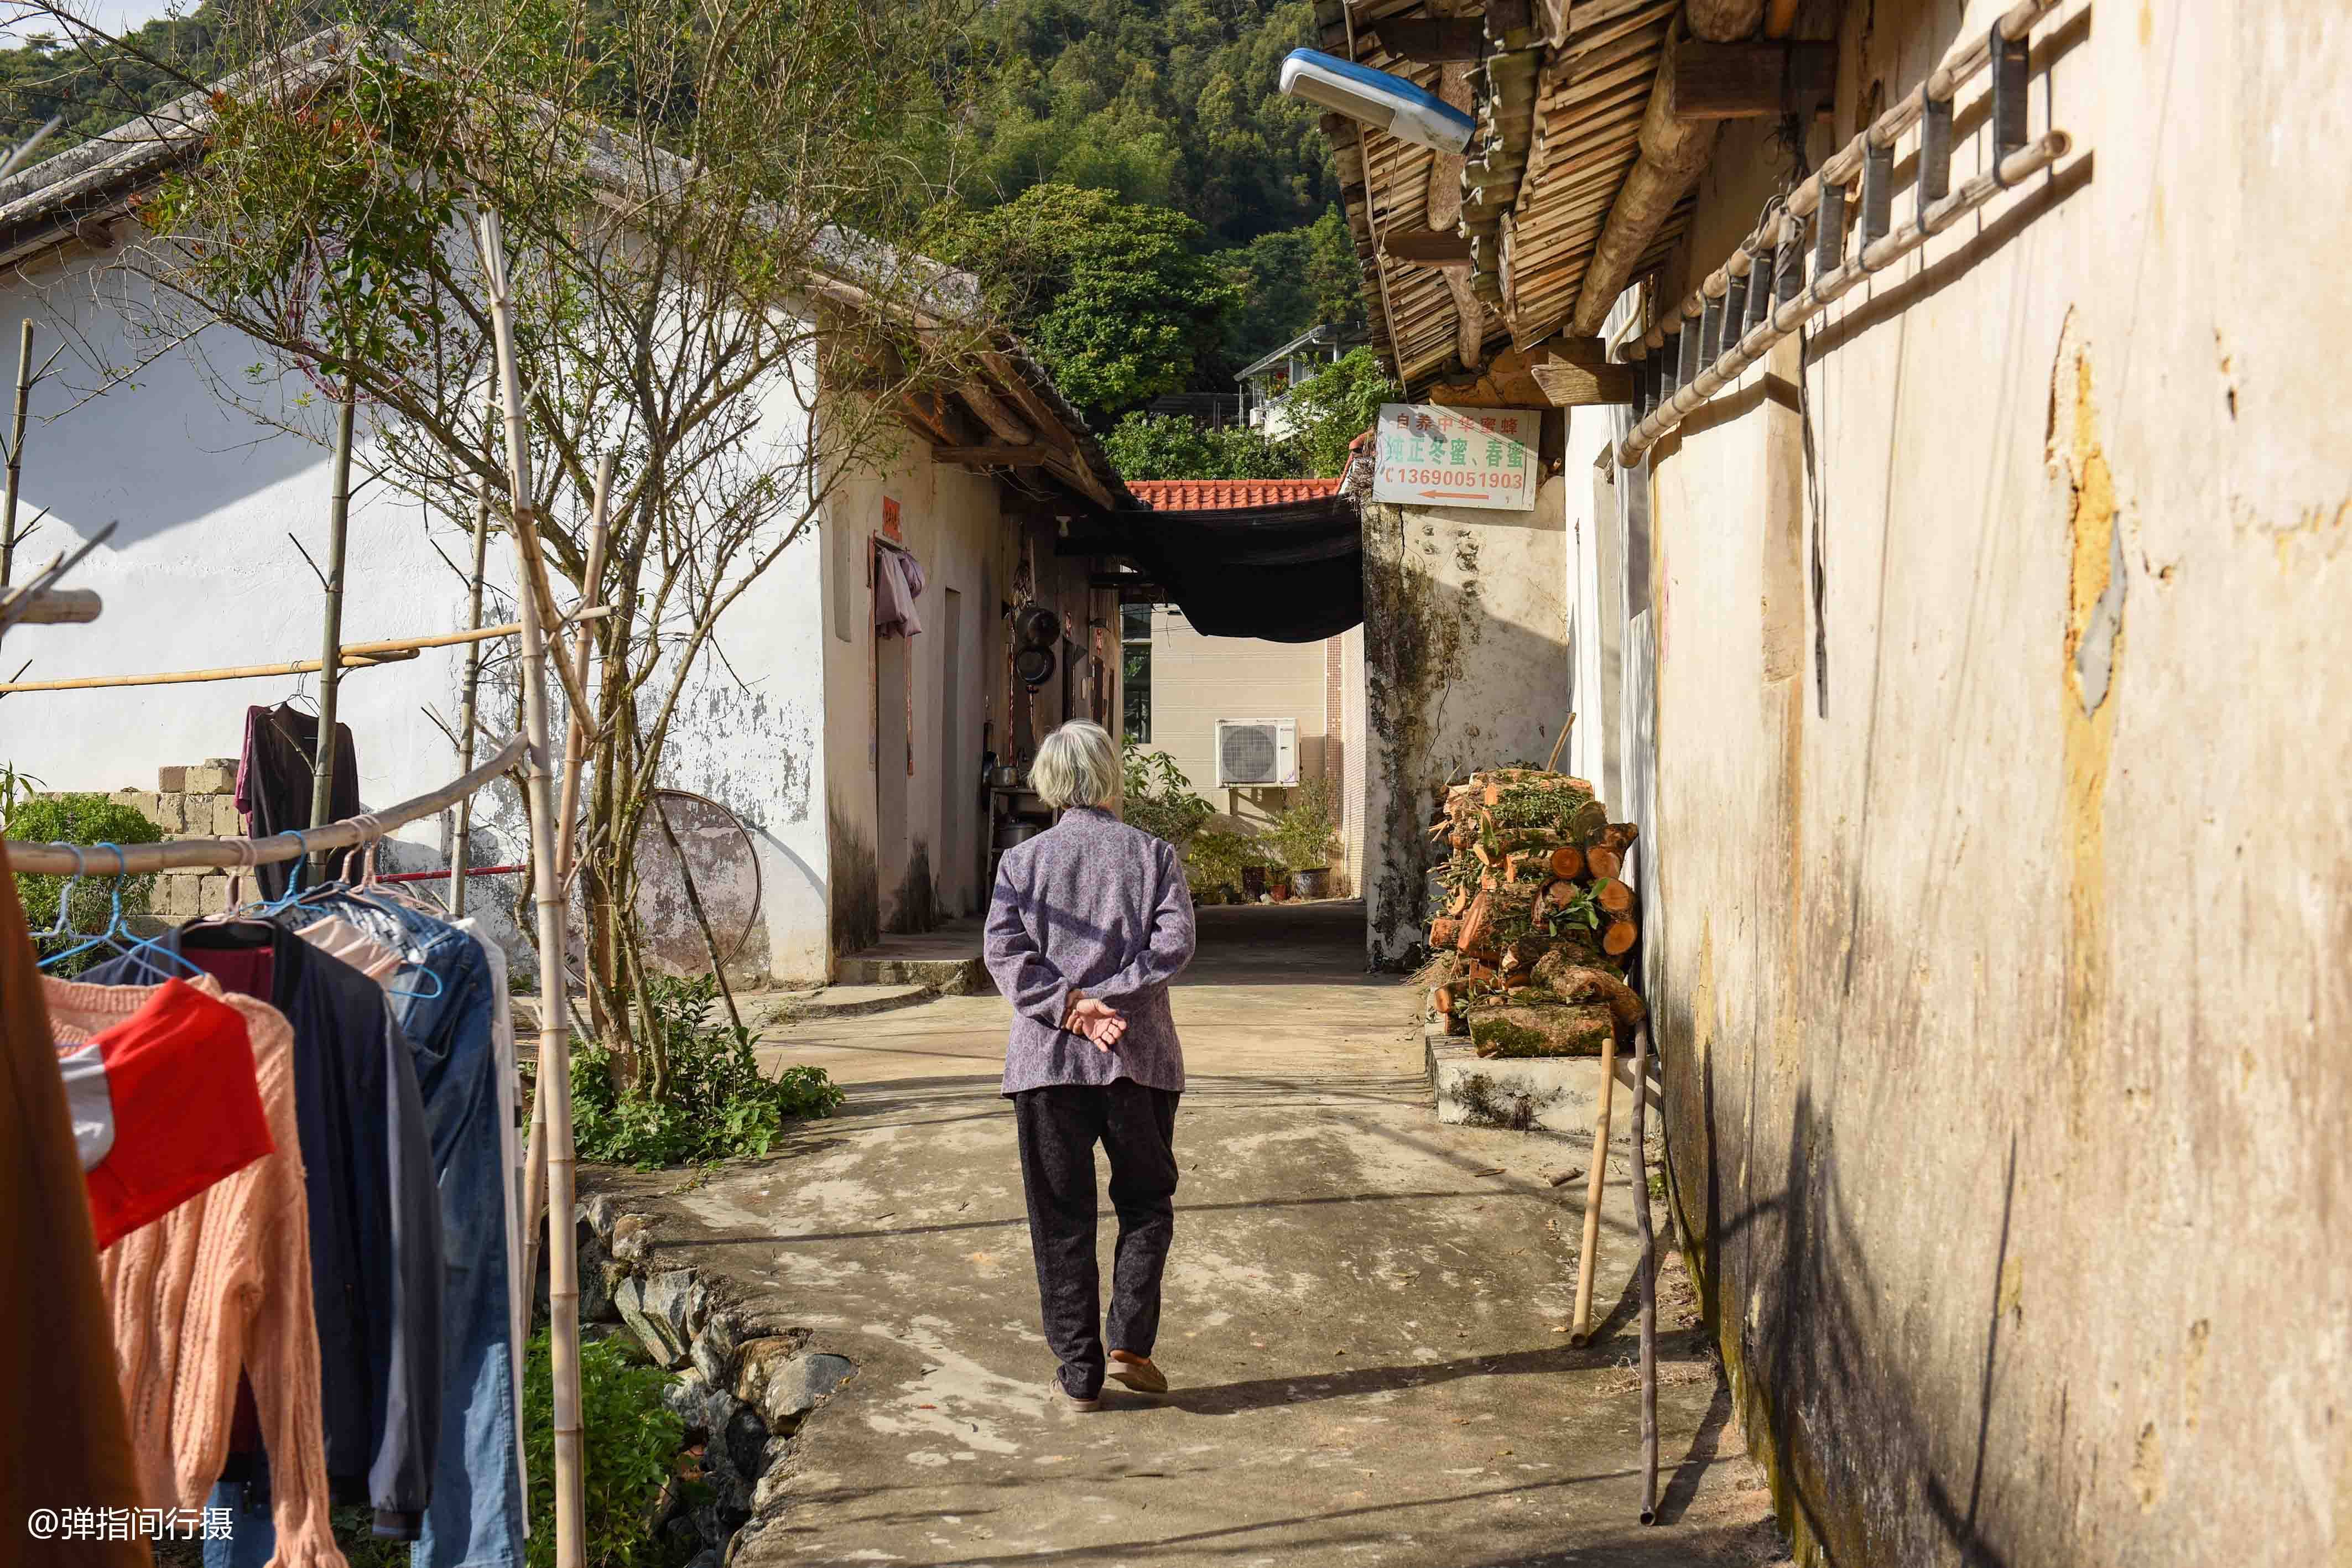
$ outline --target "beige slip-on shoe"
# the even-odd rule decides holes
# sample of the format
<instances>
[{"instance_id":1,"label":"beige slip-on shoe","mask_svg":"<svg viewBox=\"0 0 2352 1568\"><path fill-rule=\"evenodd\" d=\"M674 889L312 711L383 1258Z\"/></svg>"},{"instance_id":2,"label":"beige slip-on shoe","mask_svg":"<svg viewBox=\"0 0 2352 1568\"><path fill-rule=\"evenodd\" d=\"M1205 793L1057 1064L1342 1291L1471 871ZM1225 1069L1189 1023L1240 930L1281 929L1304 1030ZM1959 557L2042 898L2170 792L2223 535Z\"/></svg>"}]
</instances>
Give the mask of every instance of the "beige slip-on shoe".
<instances>
[{"instance_id":1,"label":"beige slip-on shoe","mask_svg":"<svg viewBox=\"0 0 2352 1568\"><path fill-rule=\"evenodd\" d=\"M1109 1354L1108 1376L1139 1392L1156 1394L1167 1393L1169 1386L1168 1379L1148 1356L1138 1356L1127 1352L1112 1351Z\"/></svg>"}]
</instances>

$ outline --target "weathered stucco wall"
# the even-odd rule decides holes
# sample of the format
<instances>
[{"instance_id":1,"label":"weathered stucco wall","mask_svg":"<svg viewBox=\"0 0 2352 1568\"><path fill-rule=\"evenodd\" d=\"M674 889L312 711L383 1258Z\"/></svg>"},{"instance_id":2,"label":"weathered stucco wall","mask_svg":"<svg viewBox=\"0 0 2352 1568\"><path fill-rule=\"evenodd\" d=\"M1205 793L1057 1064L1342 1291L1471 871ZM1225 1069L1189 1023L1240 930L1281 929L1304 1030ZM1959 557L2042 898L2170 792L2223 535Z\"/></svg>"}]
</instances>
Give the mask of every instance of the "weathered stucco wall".
<instances>
[{"instance_id":1,"label":"weathered stucco wall","mask_svg":"<svg viewBox=\"0 0 2352 1568\"><path fill-rule=\"evenodd\" d=\"M826 679L831 765L827 789L837 840L835 949L845 953L869 945L882 929L925 929L975 908L982 870L979 763L990 693L1003 685L991 652L1003 642L997 596L1007 573L1003 555L1014 528L1003 519L993 480L934 462L928 444L909 437L883 473L845 476L828 507ZM877 640L874 634L873 540L885 531L885 499L895 504L901 540L919 561L927 580L917 607L925 630L913 639Z\"/></svg>"},{"instance_id":2,"label":"weathered stucco wall","mask_svg":"<svg viewBox=\"0 0 2352 1568\"><path fill-rule=\"evenodd\" d=\"M1376 963L1398 962L1425 937L1430 844L1425 829L1443 787L1477 768L1546 761L1567 710L1568 556L1563 478L1547 476L1528 513L1368 504L1364 509L1365 573L1364 873L1370 956Z\"/></svg>"},{"instance_id":3,"label":"weathered stucco wall","mask_svg":"<svg viewBox=\"0 0 2352 1568\"><path fill-rule=\"evenodd\" d=\"M1708 1307L1803 1558L1859 1564L2139 1563L2296 1565L2352 1561L2352 1251L2337 1232L2352 1198L2352 465L2341 259L2352 246L2342 186L2352 20L2337 4L2137 4L2070 9L2036 35L2032 119L2073 132L2074 155L1852 295L1654 455L1657 790L1649 969L1662 1028L1675 1206L1706 1263ZM1837 134L1912 87L1949 47L1989 27L1999 3L1847 5ZM1713 266L1786 162L1759 141L1727 141L1696 224L1696 260ZM1955 184L1979 166L1981 81L1964 100Z\"/></svg>"}]
</instances>

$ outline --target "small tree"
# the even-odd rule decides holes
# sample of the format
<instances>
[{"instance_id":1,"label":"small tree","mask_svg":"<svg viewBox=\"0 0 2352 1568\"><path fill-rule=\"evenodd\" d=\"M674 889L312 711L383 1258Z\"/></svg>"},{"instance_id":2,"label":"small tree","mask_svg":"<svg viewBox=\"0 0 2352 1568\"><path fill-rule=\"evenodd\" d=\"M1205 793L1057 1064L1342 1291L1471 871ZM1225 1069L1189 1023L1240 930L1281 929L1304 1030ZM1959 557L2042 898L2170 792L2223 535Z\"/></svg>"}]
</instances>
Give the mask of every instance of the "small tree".
<instances>
[{"instance_id":1,"label":"small tree","mask_svg":"<svg viewBox=\"0 0 2352 1568\"><path fill-rule=\"evenodd\" d=\"M590 911L592 1002L615 1033L624 1071L636 1073L628 1006L650 1015L634 924L636 837L684 702L709 669L719 618L815 523L846 476L887 463L903 443L899 400L962 374L989 339L976 290L918 252L937 204L899 149L913 134L908 79L953 82L954 0L863 6L809 0L412 0L400 39L354 29L299 40L308 11L257 0L221 0L254 70L208 97L203 157L184 162L140 210L148 230L103 276L114 303L164 350L224 323L266 355L259 364L206 364L218 394L268 424L322 440L335 401L360 400L373 472L422 506L428 528L469 531L478 490L504 498L485 293L469 215L494 209L505 228L544 556L553 573L614 612L598 625L592 762L582 861ZM176 67L82 22L62 0L17 0L15 11L49 14L95 66L127 58L164 72ZM584 583L588 502L602 454L619 455L602 580ZM655 1030L643 1064L657 1094L667 1073Z\"/></svg>"},{"instance_id":2,"label":"small tree","mask_svg":"<svg viewBox=\"0 0 2352 1568\"><path fill-rule=\"evenodd\" d=\"M1293 423L1289 443L1301 470L1315 476L1338 477L1345 471L1350 443L1376 423L1381 404L1402 399L1402 390L1388 373L1372 349L1358 348L1295 387L1285 401L1285 412Z\"/></svg>"},{"instance_id":3,"label":"small tree","mask_svg":"<svg viewBox=\"0 0 2352 1568\"><path fill-rule=\"evenodd\" d=\"M1185 390L1215 362L1225 319L1240 304L1239 289L1211 258L1198 252L1205 233L1194 221L1171 209L1125 203L1105 191L1041 183L1003 206L961 214L945 229L947 255L981 274L999 308L1015 323L1071 401L1092 416L1106 421L1156 396Z\"/></svg>"}]
</instances>

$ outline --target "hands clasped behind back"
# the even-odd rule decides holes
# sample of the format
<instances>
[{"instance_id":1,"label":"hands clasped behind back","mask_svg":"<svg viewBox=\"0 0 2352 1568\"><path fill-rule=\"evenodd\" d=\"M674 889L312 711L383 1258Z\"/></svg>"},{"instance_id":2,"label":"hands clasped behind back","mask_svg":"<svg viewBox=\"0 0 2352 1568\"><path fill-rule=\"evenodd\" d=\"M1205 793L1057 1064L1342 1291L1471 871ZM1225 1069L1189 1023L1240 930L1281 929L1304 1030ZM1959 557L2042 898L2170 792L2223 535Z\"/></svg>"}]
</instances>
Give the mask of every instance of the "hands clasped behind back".
<instances>
[{"instance_id":1,"label":"hands clasped behind back","mask_svg":"<svg viewBox=\"0 0 2352 1568\"><path fill-rule=\"evenodd\" d=\"M1098 1051L1108 1053L1125 1030L1128 1025L1125 1016L1106 1003L1088 997L1074 988L1061 1028L1093 1041Z\"/></svg>"}]
</instances>

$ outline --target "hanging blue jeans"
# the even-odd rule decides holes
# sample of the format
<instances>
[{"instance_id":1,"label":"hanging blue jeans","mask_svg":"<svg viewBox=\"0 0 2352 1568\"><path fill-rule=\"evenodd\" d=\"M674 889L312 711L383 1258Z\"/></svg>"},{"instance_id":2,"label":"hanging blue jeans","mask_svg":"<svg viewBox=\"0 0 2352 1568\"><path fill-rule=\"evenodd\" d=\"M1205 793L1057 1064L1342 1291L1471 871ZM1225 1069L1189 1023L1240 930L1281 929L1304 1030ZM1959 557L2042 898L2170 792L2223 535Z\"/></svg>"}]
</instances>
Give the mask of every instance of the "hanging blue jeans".
<instances>
[{"instance_id":1,"label":"hanging blue jeans","mask_svg":"<svg viewBox=\"0 0 2352 1568\"><path fill-rule=\"evenodd\" d=\"M524 1504L517 1453L512 1384L517 1349L510 1343L504 1189L489 965L476 937L425 913L394 903L344 897L332 910L400 953L404 967L391 982L395 1012L412 1046L440 1193L446 1269L440 1444L425 1528L413 1554L414 1568L517 1568L521 1563Z\"/></svg>"}]
</instances>

